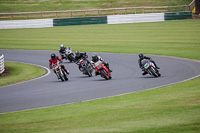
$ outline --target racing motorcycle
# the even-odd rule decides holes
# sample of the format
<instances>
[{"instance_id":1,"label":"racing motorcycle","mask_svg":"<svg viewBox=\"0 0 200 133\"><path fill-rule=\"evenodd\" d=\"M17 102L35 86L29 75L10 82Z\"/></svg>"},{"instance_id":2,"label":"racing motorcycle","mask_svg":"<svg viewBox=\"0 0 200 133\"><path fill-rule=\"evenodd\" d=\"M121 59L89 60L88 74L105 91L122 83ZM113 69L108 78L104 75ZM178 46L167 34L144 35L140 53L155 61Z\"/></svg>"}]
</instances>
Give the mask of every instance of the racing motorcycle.
<instances>
[{"instance_id":1,"label":"racing motorcycle","mask_svg":"<svg viewBox=\"0 0 200 133\"><path fill-rule=\"evenodd\" d=\"M74 62L75 58L74 59L74 55L71 48L69 47L67 47L65 51L66 52L60 55L67 60L71 61L69 62Z\"/></svg>"},{"instance_id":2,"label":"racing motorcycle","mask_svg":"<svg viewBox=\"0 0 200 133\"><path fill-rule=\"evenodd\" d=\"M104 65L102 61L99 60L99 61L94 64L96 72L100 74L101 76L102 77L106 79L107 80L112 78L111 75L111 74L108 68Z\"/></svg>"},{"instance_id":3,"label":"racing motorcycle","mask_svg":"<svg viewBox=\"0 0 200 133\"><path fill-rule=\"evenodd\" d=\"M77 64L78 66L79 64L80 71L84 74L89 76L90 78L92 76L93 68L91 64L92 63L88 63L87 59L80 59Z\"/></svg>"},{"instance_id":4,"label":"racing motorcycle","mask_svg":"<svg viewBox=\"0 0 200 133\"><path fill-rule=\"evenodd\" d=\"M63 81L67 81L68 79L68 75L64 70L63 68L62 70L61 63L62 62L57 62L57 64L53 65L53 67L56 73L57 77Z\"/></svg>"},{"instance_id":5,"label":"racing motorcycle","mask_svg":"<svg viewBox=\"0 0 200 133\"><path fill-rule=\"evenodd\" d=\"M153 64L150 60L144 59L146 60L142 60L142 63L141 61L143 68L144 68L147 73L148 71L148 74L152 75L156 77L157 77L161 76L160 72L158 70L155 66L154 63Z\"/></svg>"}]
</instances>

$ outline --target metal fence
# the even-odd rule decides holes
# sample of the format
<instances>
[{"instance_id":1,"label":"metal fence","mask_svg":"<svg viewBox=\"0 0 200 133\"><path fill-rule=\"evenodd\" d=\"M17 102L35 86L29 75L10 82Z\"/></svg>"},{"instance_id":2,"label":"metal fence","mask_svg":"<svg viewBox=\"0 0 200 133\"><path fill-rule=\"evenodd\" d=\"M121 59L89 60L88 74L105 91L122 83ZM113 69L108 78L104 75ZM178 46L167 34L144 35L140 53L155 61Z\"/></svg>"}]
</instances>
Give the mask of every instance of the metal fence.
<instances>
[{"instance_id":1,"label":"metal fence","mask_svg":"<svg viewBox=\"0 0 200 133\"><path fill-rule=\"evenodd\" d=\"M35 12L29 12L11 13L0 13L0 20L7 20L24 19L33 19L56 18L60 18L65 17L70 18L75 17L79 17L98 16L115 15L130 14L149 13L156 13L176 11L186 11L191 10L191 9L190 5L182 5L178 6L165 6L147 7L136 7L118 8L101 9L87 10L80 10L62 11L53 11Z\"/></svg>"},{"instance_id":2,"label":"metal fence","mask_svg":"<svg viewBox=\"0 0 200 133\"><path fill-rule=\"evenodd\" d=\"M1 75L4 71L5 70L4 65L4 55L2 54L0 54L0 73Z\"/></svg>"}]
</instances>

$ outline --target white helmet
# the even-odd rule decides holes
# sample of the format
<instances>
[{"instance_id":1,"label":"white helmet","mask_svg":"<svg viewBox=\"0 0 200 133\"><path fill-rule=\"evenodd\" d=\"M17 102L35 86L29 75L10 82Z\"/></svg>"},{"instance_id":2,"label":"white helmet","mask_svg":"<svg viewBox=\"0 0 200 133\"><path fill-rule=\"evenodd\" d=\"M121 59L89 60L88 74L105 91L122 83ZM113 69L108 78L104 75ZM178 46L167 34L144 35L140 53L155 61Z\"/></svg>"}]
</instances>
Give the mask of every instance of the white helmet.
<instances>
[{"instance_id":1,"label":"white helmet","mask_svg":"<svg viewBox=\"0 0 200 133\"><path fill-rule=\"evenodd\" d=\"M63 48L65 46L62 44L61 43L60 48Z\"/></svg>"}]
</instances>

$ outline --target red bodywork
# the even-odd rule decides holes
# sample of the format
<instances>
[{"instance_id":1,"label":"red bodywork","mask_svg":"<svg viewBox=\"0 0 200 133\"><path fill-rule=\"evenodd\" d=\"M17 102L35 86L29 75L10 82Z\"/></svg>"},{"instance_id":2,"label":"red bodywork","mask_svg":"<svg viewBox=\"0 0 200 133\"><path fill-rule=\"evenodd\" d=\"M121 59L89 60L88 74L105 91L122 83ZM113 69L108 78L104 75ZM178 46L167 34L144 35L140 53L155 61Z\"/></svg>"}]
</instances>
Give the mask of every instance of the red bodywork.
<instances>
[{"instance_id":1,"label":"red bodywork","mask_svg":"<svg viewBox=\"0 0 200 133\"><path fill-rule=\"evenodd\" d=\"M101 69L105 69L106 73L107 71L107 76L110 77L111 77L111 75L109 69L101 62L103 61L97 61L99 62L95 63L95 69L100 75L101 73L100 72ZM102 76L103 75L101 75L101 76Z\"/></svg>"}]
</instances>

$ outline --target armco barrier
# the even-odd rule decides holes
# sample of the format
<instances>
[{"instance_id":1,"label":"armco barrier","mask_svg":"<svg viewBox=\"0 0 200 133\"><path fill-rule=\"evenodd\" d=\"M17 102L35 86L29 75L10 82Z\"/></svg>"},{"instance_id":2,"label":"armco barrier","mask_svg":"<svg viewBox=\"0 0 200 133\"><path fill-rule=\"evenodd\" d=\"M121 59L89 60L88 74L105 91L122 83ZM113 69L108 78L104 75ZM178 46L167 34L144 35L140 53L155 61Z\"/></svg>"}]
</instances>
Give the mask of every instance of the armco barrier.
<instances>
[{"instance_id":1,"label":"armco barrier","mask_svg":"<svg viewBox=\"0 0 200 133\"><path fill-rule=\"evenodd\" d=\"M165 21L166 20L173 20L188 19L192 19L192 11L183 11L181 12L168 12L164 14Z\"/></svg>"},{"instance_id":2,"label":"armco barrier","mask_svg":"<svg viewBox=\"0 0 200 133\"><path fill-rule=\"evenodd\" d=\"M71 18L65 18L57 19L53 19L53 26L63 26L78 25L83 25L98 24L107 24L107 16L102 16L100 17L87 17Z\"/></svg>"},{"instance_id":3,"label":"armco barrier","mask_svg":"<svg viewBox=\"0 0 200 133\"><path fill-rule=\"evenodd\" d=\"M2 54L0 54L0 73L1 75L4 71L5 70L4 65L4 55Z\"/></svg>"}]
</instances>

